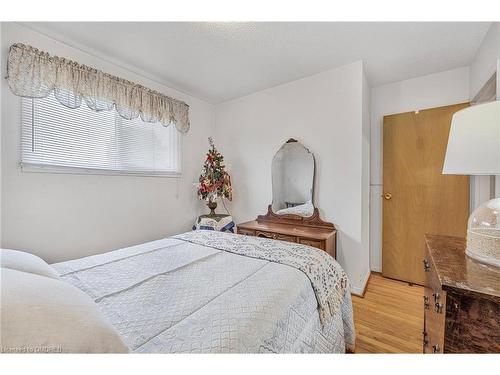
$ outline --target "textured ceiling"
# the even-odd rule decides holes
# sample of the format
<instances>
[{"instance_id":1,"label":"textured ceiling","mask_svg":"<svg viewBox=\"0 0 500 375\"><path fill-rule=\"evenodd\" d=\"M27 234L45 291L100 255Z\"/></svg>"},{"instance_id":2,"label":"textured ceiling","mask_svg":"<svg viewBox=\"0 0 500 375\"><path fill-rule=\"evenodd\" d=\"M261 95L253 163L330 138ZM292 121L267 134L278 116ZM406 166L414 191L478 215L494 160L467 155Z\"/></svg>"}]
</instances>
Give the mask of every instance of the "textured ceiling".
<instances>
[{"instance_id":1,"label":"textured ceiling","mask_svg":"<svg viewBox=\"0 0 500 375\"><path fill-rule=\"evenodd\" d=\"M466 22L462 23L340 23L336 22L316 23L301 22L267 23L191 23L167 22L153 23L125 22L55 23L24 23L28 26L60 40L86 47L147 72L158 79L194 96L216 103L232 99L358 60L364 60L366 72L372 86L469 65L473 58L490 24Z\"/></svg>"}]
</instances>

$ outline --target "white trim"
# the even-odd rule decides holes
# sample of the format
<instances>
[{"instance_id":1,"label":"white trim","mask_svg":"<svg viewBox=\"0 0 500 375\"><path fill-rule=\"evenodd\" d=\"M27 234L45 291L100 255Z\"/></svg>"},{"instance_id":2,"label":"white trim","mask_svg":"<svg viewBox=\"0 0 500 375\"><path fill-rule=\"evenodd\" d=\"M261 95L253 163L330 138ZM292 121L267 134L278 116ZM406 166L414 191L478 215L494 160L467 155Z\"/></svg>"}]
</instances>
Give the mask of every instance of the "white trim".
<instances>
[{"instance_id":1,"label":"white trim","mask_svg":"<svg viewBox=\"0 0 500 375\"><path fill-rule=\"evenodd\" d=\"M486 103L497 100L497 75L496 70L493 74L484 85L471 101L470 100L471 105L475 105L483 103Z\"/></svg>"},{"instance_id":2,"label":"white trim","mask_svg":"<svg viewBox=\"0 0 500 375\"><path fill-rule=\"evenodd\" d=\"M361 286L359 287L358 287L351 285L351 294L361 297L363 297L369 279L371 274L372 273L368 270L365 275L364 279Z\"/></svg>"},{"instance_id":3,"label":"white trim","mask_svg":"<svg viewBox=\"0 0 500 375\"><path fill-rule=\"evenodd\" d=\"M43 173L66 174L78 174L99 175L122 176L147 177L176 178L181 178L181 172L161 172L139 171L124 171L114 170L96 169L82 168L58 166L46 165L27 163L19 163L23 172L34 173Z\"/></svg>"}]
</instances>

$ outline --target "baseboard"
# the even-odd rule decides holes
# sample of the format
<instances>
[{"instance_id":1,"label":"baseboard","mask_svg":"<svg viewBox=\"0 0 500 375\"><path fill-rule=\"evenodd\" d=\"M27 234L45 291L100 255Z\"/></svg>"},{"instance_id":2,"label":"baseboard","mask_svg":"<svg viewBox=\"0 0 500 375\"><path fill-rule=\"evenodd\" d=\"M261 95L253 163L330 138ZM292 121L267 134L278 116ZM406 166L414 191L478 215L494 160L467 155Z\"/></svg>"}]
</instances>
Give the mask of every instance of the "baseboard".
<instances>
[{"instance_id":1,"label":"baseboard","mask_svg":"<svg viewBox=\"0 0 500 375\"><path fill-rule=\"evenodd\" d=\"M371 272L382 273L382 267L372 266L371 267Z\"/></svg>"},{"instance_id":2,"label":"baseboard","mask_svg":"<svg viewBox=\"0 0 500 375\"><path fill-rule=\"evenodd\" d=\"M351 284L351 294L362 297L364 297L364 296L366 289L371 273L372 272L368 271L365 276L363 281L360 287L352 286Z\"/></svg>"}]
</instances>

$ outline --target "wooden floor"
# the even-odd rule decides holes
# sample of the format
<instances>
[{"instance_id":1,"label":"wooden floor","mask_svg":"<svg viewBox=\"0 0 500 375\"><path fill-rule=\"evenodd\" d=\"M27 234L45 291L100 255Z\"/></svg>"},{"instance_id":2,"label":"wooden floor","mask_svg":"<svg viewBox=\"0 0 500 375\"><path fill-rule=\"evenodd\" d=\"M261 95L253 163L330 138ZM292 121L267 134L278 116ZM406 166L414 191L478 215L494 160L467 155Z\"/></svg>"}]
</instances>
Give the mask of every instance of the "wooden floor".
<instances>
[{"instance_id":1,"label":"wooden floor","mask_svg":"<svg viewBox=\"0 0 500 375\"><path fill-rule=\"evenodd\" d=\"M356 330L356 353L422 353L423 308L423 300L424 288L416 285L411 286L407 283L385 278L378 274L372 272L364 298L353 296L354 317Z\"/></svg>"}]
</instances>

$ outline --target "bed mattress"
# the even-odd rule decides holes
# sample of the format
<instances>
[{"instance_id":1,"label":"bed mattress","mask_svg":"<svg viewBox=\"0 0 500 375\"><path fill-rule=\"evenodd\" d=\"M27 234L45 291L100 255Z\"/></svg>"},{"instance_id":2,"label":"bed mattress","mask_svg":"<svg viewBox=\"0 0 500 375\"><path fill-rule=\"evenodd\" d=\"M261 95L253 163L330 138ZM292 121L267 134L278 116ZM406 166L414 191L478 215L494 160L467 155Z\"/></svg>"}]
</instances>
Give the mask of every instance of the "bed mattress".
<instances>
[{"instance_id":1,"label":"bed mattress","mask_svg":"<svg viewBox=\"0 0 500 375\"><path fill-rule=\"evenodd\" d=\"M120 334L132 352L141 353L341 353L353 349L355 336L350 292L346 292L339 308L324 324L320 322L316 297L308 277L296 268L270 261L239 255L218 249L173 238L167 238L90 257L54 264L61 278L82 290L92 297L108 320Z\"/></svg>"}]
</instances>

